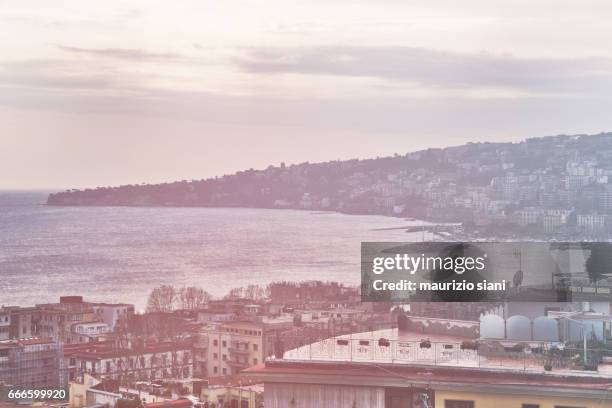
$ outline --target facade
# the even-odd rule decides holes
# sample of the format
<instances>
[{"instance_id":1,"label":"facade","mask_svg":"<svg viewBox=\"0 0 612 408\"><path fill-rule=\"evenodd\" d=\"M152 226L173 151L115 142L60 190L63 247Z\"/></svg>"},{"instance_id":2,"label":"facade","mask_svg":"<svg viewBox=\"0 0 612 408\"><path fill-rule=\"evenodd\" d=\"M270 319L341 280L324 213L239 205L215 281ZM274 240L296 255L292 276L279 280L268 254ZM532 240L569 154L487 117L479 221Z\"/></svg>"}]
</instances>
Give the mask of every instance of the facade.
<instances>
[{"instance_id":1,"label":"facade","mask_svg":"<svg viewBox=\"0 0 612 408\"><path fill-rule=\"evenodd\" d=\"M200 332L199 339L196 344L196 367L200 376L205 377L223 376L236 374L247 367L259 364L268 356L272 354L273 348L273 334L265 329L265 325L246 321L234 321L208 327Z\"/></svg>"},{"instance_id":2,"label":"facade","mask_svg":"<svg viewBox=\"0 0 612 408\"><path fill-rule=\"evenodd\" d=\"M32 338L31 339L11 340L0 342L0 381L17 387L46 388L57 388L61 386L63 369L62 346L51 340Z\"/></svg>"},{"instance_id":3,"label":"facade","mask_svg":"<svg viewBox=\"0 0 612 408\"><path fill-rule=\"evenodd\" d=\"M11 318L10 337L12 339L19 339L35 337L36 334L33 322L33 317L38 309L31 307L22 308L14 307L10 311Z\"/></svg>"},{"instance_id":4,"label":"facade","mask_svg":"<svg viewBox=\"0 0 612 408\"><path fill-rule=\"evenodd\" d=\"M94 320L94 311L90 304L83 301L82 297L78 296L69 296L60 298L60 303L44 304L36 305L36 309L32 317L32 321L37 335L47 338L51 338L55 340L66 344L70 344L72 340L72 325L79 322Z\"/></svg>"},{"instance_id":5,"label":"facade","mask_svg":"<svg viewBox=\"0 0 612 408\"><path fill-rule=\"evenodd\" d=\"M175 379L190 378L193 373L193 354L191 344L169 343L150 344L143 347L125 348L119 348L107 343L101 344L74 345L65 349L64 358L70 381L73 381L85 374L91 374L102 380L109 379L119 380L124 379L136 380Z\"/></svg>"},{"instance_id":6,"label":"facade","mask_svg":"<svg viewBox=\"0 0 612 408\"><path fill-rule=\"evenodd\" d=\"M118 303L119 304L97 303L91 305L96 318L107 325L110 331L114 331L120 327L124 327L132 318L134 314L134 305Z\"/></svg>"},{"instance_id":7,"label":"facade","mask_svg":"<svg viewBox=\"0 0 612 408\"><path fill-rule=\"evenodd\" d=\"M122 398L122 394L119 391L119 386L117 382L109 381L102 381L92 375L84 374L81 382L77 382L71 381L69 385L69 400L70 408L81 408L87 406L103 405L114 408L118 400Z\"/></svg>"},{"instance_id":8,"label":"facade","mask_svg":"<svg viewBox=\"0 0 612 408\"><path fill-rule=\"evenodd\" d=\"M246 369L243 373L264 382L266 408L451 408L591 408L612 407L612 377L602 372L589 372L557 368L546 372L540 362L515 361L501 356L480 355L479 350L461 347L466 344L446 336L440 343L417 340L423 334L381 331L329 339L287 352L282 359L269 359L263 364Z\"/></svg>"},{"instance_id":9,"label":"facade","mask_svg":"<svg viewBox=\"0 0 612 408\"><path fill-rule=\"evenodd\" d=\"M199 399L210 405L215 404L219 407L225 406L243 408L260 408L263 400L264 391L263 386L258 385L240 386L212 385L203 389Z\"/></svg>"},{"instance_id":10,"label":"facade","mask_svg":"<svg viewBox=\"0 0 612 408\"><path fill-rule=\"evenodd\" d=\"M112 332L126 325L134 314L134 306L127 304L86 303L81 296L67 296L61 297L59 303L40 304L33 307L6 307L0 308L0 339L22 339L35 337L48 338L66 344L87 342L98 336ZM87 328L79 325L88 325L95 324ZM6 325L8 321L8 330Z\"/></svg>"},{"instance_id":11,"label":"facade","mask_svg":"<svg viewBox=\"0 0 612 408\"><path fill-rule=\"evenodd\" d=\"M9 310L2 308L0 310L0 341L4 340L8 340L10 338L11 316Z\"/></svg>"},{"instance_id":12,"label":"facade","mask_svg":"<svg viewBox=\"0 0 612 408\"><path fill-rule=\"evenodd\" d=\"M253 375L256 371L265 382L265 406L271 408L295 407L300 408L351 408L356 407L379 408L534 408L589 408L612 407L612 401L606 398L607 382L590 378L584 379L553 378L543 375L530 375L523 373L491 373L474 370L428 369L413 367L377 367L355 364L337 364L322 366L274 362L248 371Z\"/></svg>"},{"instance_id":13,"label":"facade","mask_svg":"<svg viewBox=\"0 0 612 408\"><path fill-rule=\"evenodd\" d=\"M108 325L105 323L97 321L91 322L82 322L74 323L71 327L71 333L68 343L73 344L87 343L93 341L98 341L108 335L111 331Z\"/></svg>"},{"instance_id":14,"label":"facade","mask_svg":"<svg viewBox=\"0 0 612 408\"><path fill-rule=\"evenodd\" d=\"M577 214L577 227L580 229L591 233L603 231L609 223L609 219L608 215L604 214Z\"/></svg>"}]
</instances>

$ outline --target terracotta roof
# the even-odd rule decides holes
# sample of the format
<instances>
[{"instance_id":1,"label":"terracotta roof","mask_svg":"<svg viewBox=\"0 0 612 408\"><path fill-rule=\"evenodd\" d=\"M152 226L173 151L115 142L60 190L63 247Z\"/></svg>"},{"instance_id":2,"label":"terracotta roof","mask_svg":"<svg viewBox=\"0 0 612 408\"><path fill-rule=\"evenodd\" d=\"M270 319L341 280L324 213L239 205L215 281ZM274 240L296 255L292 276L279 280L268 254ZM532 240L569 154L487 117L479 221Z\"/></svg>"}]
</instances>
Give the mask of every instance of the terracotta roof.
<instances>
[{"instance_id":1,"label":"terracotta roof","mask_svg":"<svg viewBox=\"0 0 612 408\"><path fill-rule=\"evenodd\" d=\"M91 388L96 390L109 392L118 393L119 391L120 386L120 382L116 380L109 379L105 379L100 383L92 387Z\"/></svg>"}]
</instances>

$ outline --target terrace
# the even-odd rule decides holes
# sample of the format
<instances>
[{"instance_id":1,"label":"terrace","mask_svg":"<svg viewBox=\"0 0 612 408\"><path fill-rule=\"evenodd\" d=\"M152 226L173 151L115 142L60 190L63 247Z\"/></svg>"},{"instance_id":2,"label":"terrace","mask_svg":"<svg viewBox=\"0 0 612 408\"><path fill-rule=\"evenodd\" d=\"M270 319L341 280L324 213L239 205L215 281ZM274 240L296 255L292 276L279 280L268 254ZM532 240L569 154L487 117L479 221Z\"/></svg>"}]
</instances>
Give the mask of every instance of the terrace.
<instances>
[{"instance_id":1,"label":"terrace","mask_svg":"<svg viewBox=\"0 0 612 408\"><path fill-rule=\"evenodd\" d=\"M498 370L509 370L536 373L548 372L564 374L612 376L606 372L587 371L579 367L579 350L568 349L557 343L531 341L527 342L507 341L478 341L464 338L399 331L395 328L377 331L339 336L322 340L285 352L281 360L300 362L304 361L321 362L352 362L357 363L476 368Z\"/></svg>"}]
</instances>

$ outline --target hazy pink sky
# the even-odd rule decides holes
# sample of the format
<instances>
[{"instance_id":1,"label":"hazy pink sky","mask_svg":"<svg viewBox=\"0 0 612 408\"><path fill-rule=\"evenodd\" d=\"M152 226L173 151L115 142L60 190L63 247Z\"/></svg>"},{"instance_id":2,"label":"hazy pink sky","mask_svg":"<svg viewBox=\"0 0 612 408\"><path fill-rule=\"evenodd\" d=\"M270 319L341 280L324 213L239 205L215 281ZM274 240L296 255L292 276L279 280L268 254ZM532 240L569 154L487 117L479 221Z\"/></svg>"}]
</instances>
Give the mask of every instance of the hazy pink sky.
<instances>
[{"instance_id":1,"label":"hazy pink sky","mask_svg":"<svg viewBox=\"0 0 612 408\"><path fill-rule=\"evenodd\" d=\"M505 141L562 133L592 133L611 130L612 51L610 47L612 3L605 1L448 1L354 0L180 1L103 1L85 5L80 1L0 1L0 189L64 188L201 178L272 164L376 156L480 140Z\"/></svg>"}]
</instances>

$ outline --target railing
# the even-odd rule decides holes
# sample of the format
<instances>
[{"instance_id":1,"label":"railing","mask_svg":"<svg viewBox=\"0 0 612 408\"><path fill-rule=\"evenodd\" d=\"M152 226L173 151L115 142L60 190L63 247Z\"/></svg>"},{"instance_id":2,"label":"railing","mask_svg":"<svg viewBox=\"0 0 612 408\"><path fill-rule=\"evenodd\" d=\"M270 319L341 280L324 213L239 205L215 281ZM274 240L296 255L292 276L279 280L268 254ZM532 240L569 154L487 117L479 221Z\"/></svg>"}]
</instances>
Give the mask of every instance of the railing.
<instances>
[{"instance_id":1,"label":"railing","mask_svg":"<svg viewBox=\"0 0 612 408\"><path fill-rule=\"evenodd\" d=\"M562 369L566 370L572 367L571 360L552 356L547 352L549 344L533 342L524 343L524 349L520 347L508 351L499 342L495 345L471 342L449 342L413 341L378 339L364 339L345 337L336 337L327 339L284 352L283 360L296 361L321 361L344 362L383 363L413 365L427 365L490 368L505 368L528 371L544 371L545 365L552 365L551 369L557 370Z\"/></svg>"}]
</instances>

